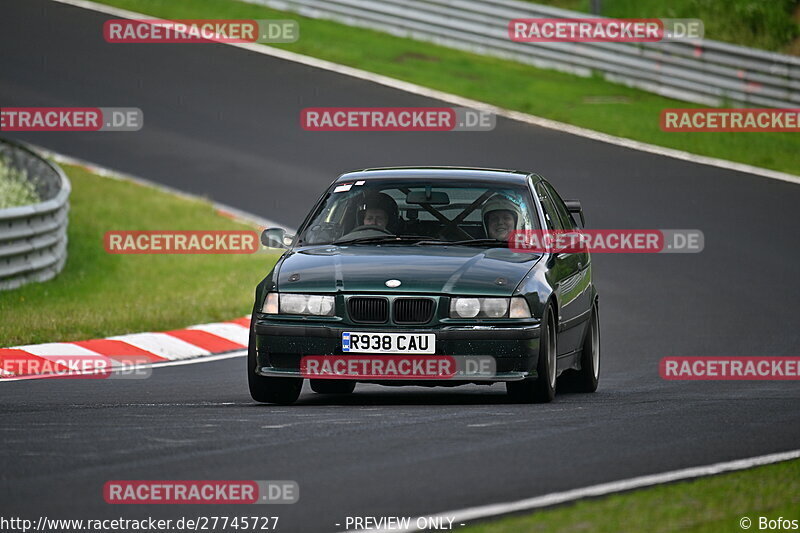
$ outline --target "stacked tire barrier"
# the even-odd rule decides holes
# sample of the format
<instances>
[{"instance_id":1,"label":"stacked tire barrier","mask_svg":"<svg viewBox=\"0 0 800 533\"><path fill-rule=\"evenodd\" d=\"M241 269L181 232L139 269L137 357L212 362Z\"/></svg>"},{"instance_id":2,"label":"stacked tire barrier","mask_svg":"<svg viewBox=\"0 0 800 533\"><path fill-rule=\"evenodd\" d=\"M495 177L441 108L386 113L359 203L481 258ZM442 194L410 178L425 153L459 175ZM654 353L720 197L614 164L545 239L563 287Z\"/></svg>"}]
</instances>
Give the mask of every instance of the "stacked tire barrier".
<instances>
[{"instance_id":1,"label":"stacked tire barrier","mask_svg":"<svg viewBox=\"0 0 800 533\"><path fill-rule=\"evenodd\" d=\"M0 290L13 289L30 282L52 279L62 270L67 258L67 234L70 182L59 167L43 158L30 149L20 144L0 139L0 160L12 168L23 172L34 187L40 199L39 203L0 209Z\"/></svg>"},{"instance_id":2,"label":"stacked tire barrier","mask_svg":"<svg viewBox=\"0 0 800 533\"><path fill-rule=\"evenodd\" d=\"M481 54L512 60L542 68L553 69L586 77L598 72L609 81L638 88L672 98L713 106L736 105L784 108L800 108L800 58L716 41L636 43L608 42L551 42L525 43L512 41L507 34L509 21L519 18L599 18L593 15L514 0L245 0L277 9L292 11L308 17L328 19L353 26L362 27Z\"/></svg>"}]
</instances>

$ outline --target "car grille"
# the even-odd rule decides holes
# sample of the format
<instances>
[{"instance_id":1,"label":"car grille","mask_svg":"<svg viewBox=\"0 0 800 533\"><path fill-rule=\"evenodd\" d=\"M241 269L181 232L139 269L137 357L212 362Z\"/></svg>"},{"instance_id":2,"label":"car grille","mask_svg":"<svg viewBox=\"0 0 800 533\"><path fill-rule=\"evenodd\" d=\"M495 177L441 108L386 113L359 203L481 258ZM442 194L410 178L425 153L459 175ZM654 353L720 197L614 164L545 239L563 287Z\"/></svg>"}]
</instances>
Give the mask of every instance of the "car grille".
<instances>
[{"instance_id":1,"label":"car grille","mask_svg":"<svg viewBox=\"0 0 800 533\"><path fill-rule=\"evenodd\" d=\"M348 310L350 317L354 322L369 323L385 323L388 319L388 313L389 307L387 299L382 297L353 297L348 300Z\"/></svg>"},{"instance_id":2,"label":"car grille","mask_svg":"<svg viewBox=\"0 0 800 533\"><path fill-rule=\"evenodd\" d=\"M393 312L394 322L401 324L424 324L428 322L432 319L434 308L434 300L427 298L401 298L394 301Z\"/></svg>"}]
</instances>

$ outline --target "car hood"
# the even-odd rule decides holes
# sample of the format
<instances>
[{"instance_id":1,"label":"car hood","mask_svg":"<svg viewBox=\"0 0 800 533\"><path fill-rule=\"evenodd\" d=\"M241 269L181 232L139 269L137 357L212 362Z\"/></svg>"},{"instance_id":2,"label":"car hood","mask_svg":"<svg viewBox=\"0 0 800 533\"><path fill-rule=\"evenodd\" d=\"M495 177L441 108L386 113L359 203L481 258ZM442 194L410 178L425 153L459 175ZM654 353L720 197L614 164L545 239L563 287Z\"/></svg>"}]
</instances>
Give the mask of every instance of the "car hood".
<instances>
[{"instance_id":1,"label":"car hood","mask_svg":"<svg viewBox=\"0 0 800 533\"><path fill-rule=\"evenodd\" d=\"M492 249L460 246L442 246L352 245L348 246L326 246L294 250L285 256L279 268L278 279L278 290L296 292L385 292L459 294L497 296L509 296L541 256L529 253L514 253L505 247ZM396 288L387 288L386 280L399 280L402 284Z\"/></svg>"}]
</instances>

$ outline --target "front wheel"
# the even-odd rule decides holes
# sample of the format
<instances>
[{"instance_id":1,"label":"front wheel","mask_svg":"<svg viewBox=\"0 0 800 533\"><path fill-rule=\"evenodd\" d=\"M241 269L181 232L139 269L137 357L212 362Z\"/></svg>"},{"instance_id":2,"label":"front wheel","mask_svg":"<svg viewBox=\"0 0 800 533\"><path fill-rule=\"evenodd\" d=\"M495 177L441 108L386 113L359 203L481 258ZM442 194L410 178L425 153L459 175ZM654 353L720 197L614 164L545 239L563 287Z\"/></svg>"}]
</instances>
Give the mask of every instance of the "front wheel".
<instances>
[{"instance_id":1,"label":"front wheel","mask_svg":"<svg viewBox=\"0 0 800 533\"><path fill-rule=\"evenodd\" d=\"M294 403L299 397L302 387L303 379L287 377L265 377L256 373L257 364L255 334L251 327L249 339L247 368L249 389L252 399L258 402L286 405Z\"/></svg>"},{"instance_id":2,"label":"front wheel","mask_svg":"<svg viewBox=\"0 0 800 533\"><path fill-rule=\"evenodd\" d=\"M540 344L536 378L530 378L520 381L506 383L507 393L514 403L546 403L552 401L555 395L557 371L556 364L557 344L557 333L554 308L549 304L545 310L542 321L543 326L540 337Z\"/></svg>"}]
</instances>

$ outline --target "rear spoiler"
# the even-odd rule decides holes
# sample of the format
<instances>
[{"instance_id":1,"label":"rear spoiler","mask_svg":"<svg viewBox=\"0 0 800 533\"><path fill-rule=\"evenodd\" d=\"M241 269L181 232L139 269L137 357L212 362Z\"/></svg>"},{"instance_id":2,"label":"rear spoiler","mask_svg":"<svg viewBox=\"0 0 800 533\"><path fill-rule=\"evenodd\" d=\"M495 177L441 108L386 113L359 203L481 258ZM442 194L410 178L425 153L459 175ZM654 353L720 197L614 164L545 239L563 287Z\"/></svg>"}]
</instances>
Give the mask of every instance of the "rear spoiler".
<instances>
[{"instance_id":1,"label":"rear spoiler","mask_svg":"<svg viewBox=\"0 0 800 533\"><path fill-rule=\"evenodd\" d=\"M574 199L572 200L565 200L564 202L569 212L573 214L578 214L580 217L582 226L585 226L585 220L580 200Z\"/></svg>"}]
</instances>

